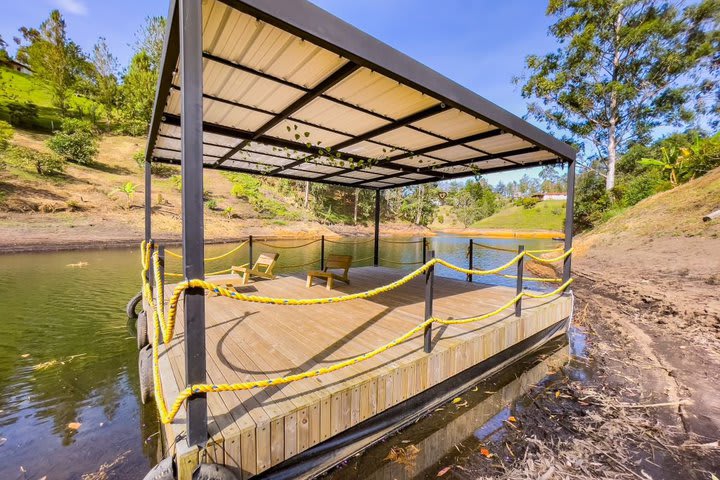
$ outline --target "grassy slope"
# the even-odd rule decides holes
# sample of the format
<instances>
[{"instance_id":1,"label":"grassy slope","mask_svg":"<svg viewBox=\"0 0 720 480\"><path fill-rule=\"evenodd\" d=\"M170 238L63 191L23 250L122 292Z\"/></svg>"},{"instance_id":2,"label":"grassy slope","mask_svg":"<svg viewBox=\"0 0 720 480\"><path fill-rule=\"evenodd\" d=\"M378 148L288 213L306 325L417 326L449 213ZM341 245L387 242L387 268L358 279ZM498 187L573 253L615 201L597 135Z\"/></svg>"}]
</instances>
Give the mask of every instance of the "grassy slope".
<instances>
[{"instance_id":1,"label":"grassy slope","mask_svg":"<svg viewBox=\"0 0 720 480\"><path fill-rule=\"evenodd\" d=\"M587 238L635 236L650 238L665 237L686 237L703 236L713 238L720 238L720 221L703 222L701 217L720 208L720 167L703 176L674 189L656 194L631 207L584 235Z\"/></svg>"},{"instance_id":2,"label":"grassy slope","mask_svg":"<svg viewBox=\"0 0 720 480\"><path fill-rule=\"evenodd\" d=\"M5 68L0 68L0 119L8 121L7 104L13 102L21 103L32 102L38 106L38 118L36 122L37 127L46 130L51 130L53 123L57 127L60 117L59 112L52 104L52 97L49 88L35 76L22 74ZM70 111L82 110L86 115L95 103L91 100L73 95L69 100ZM100 106L98 113L103 110Z\"/></svg>"},{"instance_id":3,"label":"grassy slope","mask_svg":"<svg viewBox=\"0 0 720 480\"><path fill-rule=\"evenodd\" d=\"M551 200L538 203L533 209L527 209L523 207L513 206L506 207L497 213L472 225L473 228L487 228L489 229L500 228L512 230L545 230L562 231L564 219L564 201L556 200Z\"/></svg>"},{"instance_id":4,"label":"grassy slope","mask_svg":"<svg viewBox=\"0 0 720 480\"><path fill-rule=\"evenodd\" d=\"M90 167L67 163L65 175L54 177L43 177L29 170L8 165L4 171L0 169L0 211L9 214L34 212L47 213L56 220L78 218L126 222L139 230L142 226L143 178L142 172L132 158L133 153L144 148L144 139L124 136L103 136L100 143L100 152L96 163ZM235 198L231 193L232 183L218 171L204 171L204 186L210 198L216 200L218 211L206 210L206 232L209 237L228 237L238 233L236 225L221 212L227 207L232 207L234 214L242 218L255 218L257 214L247 201ZM180 193L171 179L153 177L153 202L157 213L153 221L158 232L179 233ZM12 143L40 150L46 150L45 142L49 135L17 130ZM137 190L127 209L127 197L116 190L127 181L137 185ZM269 191L262 191L263 195L274 195ZM14 217L5 221L16 221Z\"/></svg>"}]
</instances>

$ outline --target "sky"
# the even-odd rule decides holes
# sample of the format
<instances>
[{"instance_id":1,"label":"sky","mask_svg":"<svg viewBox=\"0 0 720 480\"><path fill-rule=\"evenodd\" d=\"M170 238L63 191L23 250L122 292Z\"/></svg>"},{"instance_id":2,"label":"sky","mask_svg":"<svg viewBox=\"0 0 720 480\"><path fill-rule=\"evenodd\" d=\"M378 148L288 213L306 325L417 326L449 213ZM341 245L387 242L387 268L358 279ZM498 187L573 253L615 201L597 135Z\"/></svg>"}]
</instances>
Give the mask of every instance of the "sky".
<instances>
[{"instance_id":1,"label":"sky","mask_svg":"<svg viewBox=\"0 0 720 480\"><path fill-rule=\"evenodd\" d=\"M556 48L555 40L546 33L552 20L545 16L546 1L539 0L470 1L466 0L313 0L317 5L515 114L522 116L526 111L526 104L512 78L523 73L524 58L531 53L545 53ZM0 34L9 43L10 51L14 51L13 38L21 26L38 27L53 7L59 9L65 17L69 37L89 53L100 35L105 37L110 48L122 65L127 65L132 53L132 45L135 33L147 16L167 15L169 0L25 0L3 2L3 14L0 18ZM537 173L537 168L528 170L488 175L486 179L492 183L520 178L524 173Z\"/></svg>"}]
</instances>

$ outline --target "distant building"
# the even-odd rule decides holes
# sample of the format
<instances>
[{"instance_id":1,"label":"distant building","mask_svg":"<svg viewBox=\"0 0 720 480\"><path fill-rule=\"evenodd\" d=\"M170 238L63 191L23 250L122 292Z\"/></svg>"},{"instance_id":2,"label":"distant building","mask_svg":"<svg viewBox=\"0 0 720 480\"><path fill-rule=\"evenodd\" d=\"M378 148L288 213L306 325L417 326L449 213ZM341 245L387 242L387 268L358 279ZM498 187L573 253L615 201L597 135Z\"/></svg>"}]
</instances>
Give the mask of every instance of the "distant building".
<instances>
[{"instance_id":1,"label":"distant building","mask_svg":"<svg viewBox=\"0 0 720 480\"><path fill-rule=\"evenodd\" d=\"M551 192L547 193L541 193L533 194L532 197L537 198L543 201L552 200L561 200L565 201L567 198L567 193Z\"/></svg>"},{"instance_id":2,"label":"distant building","mask_svg":"<svg viewBox=\"0 0 720 480\"><path fill-rule=\"evenodd\" d=\"M33 73L30 67L24 64L12 59L1 61L2 65L9 69L13 70L17 72L30 75Z\"/></svg>"}]
</instances>

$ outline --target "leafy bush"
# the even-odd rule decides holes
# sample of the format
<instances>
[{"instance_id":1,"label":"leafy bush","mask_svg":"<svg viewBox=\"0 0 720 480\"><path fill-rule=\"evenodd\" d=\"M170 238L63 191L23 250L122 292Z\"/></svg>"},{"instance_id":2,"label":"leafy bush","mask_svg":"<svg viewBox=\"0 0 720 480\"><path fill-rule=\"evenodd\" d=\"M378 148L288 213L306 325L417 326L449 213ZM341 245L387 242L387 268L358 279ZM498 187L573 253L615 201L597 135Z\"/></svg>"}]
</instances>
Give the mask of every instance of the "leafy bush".
<instances>
[{"instance_id":1,"label":"leafy bush","mask_svg":"<svg viewBox=\"0 0 720 480\"><path fill-rule=\"evenodd\" d=\"M531 209L535 207L541 201L539 198L535 197L525 197L515 201L515 205L517 206L521 206L526 209Z\"/></svg>"},{"instance_id":2,"label":"leafy bush","mask_svg":"<svg viewBox=\"0 0 720 480\"><path fill-rule=\"evenodd\" d=\"M216 210L218 207L217 201L215 199L211 199L206 202L208 209L212 210Z\"/></svg>"},{"instance_id":3,"label":"leafy bush","mask_svg":"<svg viewBox=\"0 0 720 480\"><path fill-rule=\"evenodd\" d=\"M720 165L720 132L711 137L701 139L697 137L693 144L687 147L681 148L681 154L686 156L687 171L689 176L686 180L703 175Z\"/></svg>"},{"instance_id":4,"label":"leafy bush","mask_svg":"<svg viewBox=\"0 0 720 480\"><path fill-rule=\"evenodd\" d=\"M667 189L669 184L661 178L656 171L647 171L647 172L634 176L627 182L620 183L617 190L620 192L621 204L626 207L634 205L646 198L660 191Z\"/></svg>"},{"instance_id":5,"label":"leafy bush","mask_svg":"<svg viewBox=\"0 0 720 480\"><path fill-rule=\"evenodd\" d=\"M182 191L182 179L181 175L173 175L169 177L169 179L173 185L178 191Z\"/></svg>"},{"instance_id":6,"label":"leafy bush","mask_svg":"<svg viewBox=\"0 0 720 480\"><path fill-rule=\"evenodd\" d=\"M169 178L180 173L180 168L168 164L157 162L151 162L151 174L161 178ZM133 155L133 159L137 164L140 169L144 171L145 165L145 150L140 150Z\"/></svg>"},{"instance_id":7,"label":"leafy bush","mask_svg":"<svg viewBox=\"0 0 720 480\"><path fill-rule=\"evenodd\" d=\"M8 163L14 166L28 170L34 171L39 174L45 176L51 176L58 175L64 172L65 162L61 157L52 153L41 152L27 147L17 146L10 146L5 156Z\"/></svg>"},{"instance_id":8,"label":"leafy bush","mask_svg":"<svg viewBox=\"0 0 720 480\"><path fill-rule=\"evenodd\" d=\"M578 177L576 198L575 199L574 222L577 231L581 231L592 227L603 218L603 213L608 210L612 203L610 197L605 189L605 178L597 173L593 170L588 170Z\"/></svg>"},{"instance_id":9,"label":"leafy bush","mask_svg":"<svg viewBox=\"0 0 720 480\"><path fill-rule=\"evenodd\" d=\"M91 164L94 160L98 152L98 139L93 125L88 122L74 119L64 119L61 131L56 132L47 142L48 147L67 161L73 161L79 164L84 165Z\"/></svg>"},{"instance_id":10,"label":"leafy bush","mask_svg":"<svg viewBox=\"0 0 720 480\"><path fill-rule=\"evenodd\" d=\"M0 121L0 152L4 151L8 148L10 144L10 140L11 140L14 134L14 130L10 124L4 121Z\"/></svg>"},{"instance_id":11,"label":"leafy bush","mask_svg":"<svg viewBox=\"0 0 720 480\"><path fill-rule=\"evenodd\" d=\"M10 122L12 125L17 126L34 127L38 118L38 108L36 104L30 101L24 103L16 102L12 102L6 105Z\"/></svg>"}]
</instances>

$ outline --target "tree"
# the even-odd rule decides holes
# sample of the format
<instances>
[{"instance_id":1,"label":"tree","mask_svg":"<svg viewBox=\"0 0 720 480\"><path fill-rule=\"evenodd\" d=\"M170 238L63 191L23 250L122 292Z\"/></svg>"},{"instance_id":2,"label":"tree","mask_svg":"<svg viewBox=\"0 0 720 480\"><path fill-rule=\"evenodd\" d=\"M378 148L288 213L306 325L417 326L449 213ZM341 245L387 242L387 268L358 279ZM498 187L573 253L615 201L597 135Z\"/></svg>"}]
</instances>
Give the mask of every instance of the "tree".
<instances>
[{"instance_id":1,"label":"tree","mask_svg":"<svg viewBox=\"0 0 720 480\"><path fill-rule=\"evenodd\" d=\"M458 219L465 227L469 227L474 223L495 213L498 208L497 195L490 186L484 179L469 180L463 187L451 190L451 197L450 201L453 206L453 211Z\"/></svg>"},{"instance_id":2,"label":"tree","mask_svg":"<svg viewBox=\"0 0 720 480\"><path fill-rule=\"evenodd\" d=\"M531 55L526 58L527 78L515 78L516 83L522 83L522 95L532 101L528 106L529 115L552 126L568 131L574 136L592 144L597 149L597 158L606 161L606 190L615 186L615 166L619 155L633 142L646 140L656 126L687 122L693 118L696 107L702 114L706 106L694 102L702 93L717 87L717 77L713 75L713 58L717 53L720 40L717 27L720 16L720 3L716 0L701 0L696 4L685 6L661 0L550 0L546 13L556 19L549 32L561 43L560 49L542 56Z\"/></svg>"},{"instance_id":3,"label":"tree","mask_svg":"<svg viewBox=\"0 0 720 480\"><path fill-rule=\"evenodd\" d=\"M93 48L92 63L94 67L93 76L93 95L96 101L103 106L105 110L106 118L109 118L110 114L116 103L118 92L118 80L117 75L119 64L117 60L112 54L104 37L100 37Z\"/></svg>"},{"instance_id":4,"label":"tree","mask_svg":"<svg viewBox=\"0 0 720 480\"><path fill-rule=\"evenodd\" d=\"M554 192L562 192L566 191L566 178L562 171L562 167L552 164L548 164L543 166L539 174L541 182L540 188L543 193Z\"/></svg>"},{"instance_id":5,"label":"tree","mask_svg":"<svg viewBox=\"0 0 720 480\"><path fill-rule=\"evenodd\" d=\"M135 53L124 76L121 92L121 115L126 129L129 133L137 135L145 133L151 117L161 60L165 26L165 19L161 17L148 17L142 27L136 32Z\"/></svg>"},{"instance_id":6,"label":"tree","mask_svg":"<svg viewBox=\"0 0 720 480\"><path fill-rule=\"evenodd\" d=\"M87 72L87 62L79 46L67 38L65 21L58 10L52 10L48 19L42 23L38 29L23 27L19 30L27 44L18 48L17 59L30 65L35 75L46 83L51 91L53 104L59 109L63 116L67 113L69 98L79 78Z\"/></svg>"},{"instance_id":7,"label":"tree","mask_svg":"<svg viewBox=\"0 0 720 480\"><path fill-rule=\"evenodd\" d=\"M7 62L10 58L10 57L6 49L7 45L7 44L4 40L0 34L0 62Z\"/></svg>"}]
</instances>

